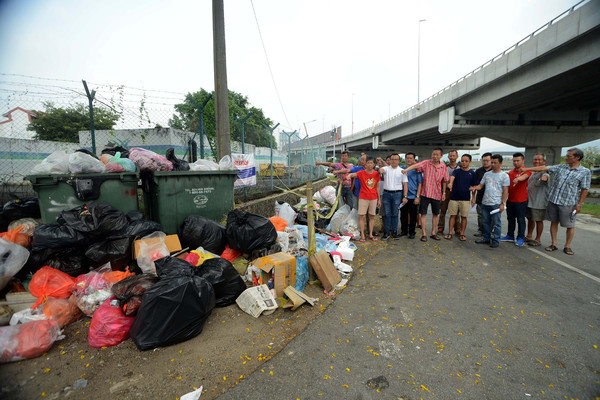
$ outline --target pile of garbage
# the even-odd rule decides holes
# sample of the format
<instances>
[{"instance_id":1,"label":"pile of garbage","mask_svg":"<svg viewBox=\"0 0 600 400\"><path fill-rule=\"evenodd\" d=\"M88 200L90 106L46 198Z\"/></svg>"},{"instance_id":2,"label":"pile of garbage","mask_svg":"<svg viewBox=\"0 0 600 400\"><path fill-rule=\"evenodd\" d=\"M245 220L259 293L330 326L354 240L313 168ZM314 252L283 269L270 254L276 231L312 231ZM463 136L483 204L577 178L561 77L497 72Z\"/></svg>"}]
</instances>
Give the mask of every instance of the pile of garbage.
<instances>
[{"instance_id":1,"label":"pile of garbage","mask_svg":"<svg viewBox=\"0 0 600 400\"><path fill-rule=\"evenodd\" d=\"M106 203L90 202L61 212L55 223L41 224L37 199L24 199L6 203L0 213L0 296L7 299L0 302L0 362L10 362L39 356L49 350L54 342L63 338L61 329L81 318L91 318L87 340L92 347L115 346L130 337L141 351L190 339L200 334L214 307L225 307L235 303L247 313L256 317L273 311L279 307L295 309L304 303L314 304L316 300L303 293L309 278L309 263L315 271L327 295L343 287L353 268L343 261L352 261L355 248L349 237L319 229L316 233L316 255L308 256L308 229L302 222L302 212L286 203L276 203L275 214L271 219L234 208L228 215L225 226L202 216L190 215L182 223L177 234L166 235L157 222L145 220L139 211L131 211L125 214ZM133 148L125 159L117 151L104 165L124 159L135 160L137 167L165 165L158 159L141 161ZM351 213L340 213L343 208L319 224L324 226L343 225ZM68 159L74 161L86 158L78 155Z\"/></svg>"},{"instance_id":2,"label":"pile of garbage","mask_svg":"<svg viewBox=\"0 0 600 400\"><path fill-rule=\"evenodd\" d=\"M194 163L189 163L184 160L176 158L174 148L167 149L164 157L150 150L138 147L127 149L119 146L104 149L100 158L93 153L85 149L81 149L69 154L61 150L52 153L40 163L30 170L32 175L58 174L81 174L135 172L138 167L141 172L160 171L191 171L228 170L236 169L230 156L225 156L217 163L207 160L198 160Z\"/></svg>"}]
</instances>

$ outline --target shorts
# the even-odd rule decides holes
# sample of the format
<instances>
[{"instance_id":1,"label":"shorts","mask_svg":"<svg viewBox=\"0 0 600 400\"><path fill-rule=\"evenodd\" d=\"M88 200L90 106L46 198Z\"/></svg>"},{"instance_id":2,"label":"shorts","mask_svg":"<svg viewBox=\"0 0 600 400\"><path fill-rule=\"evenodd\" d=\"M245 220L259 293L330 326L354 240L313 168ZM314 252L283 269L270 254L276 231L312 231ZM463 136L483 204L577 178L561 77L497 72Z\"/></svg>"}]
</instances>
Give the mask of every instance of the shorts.
<instances>
[{"instance_id":1,"label":"shorts","mask_svg":"<svg viewBox=\"0 0 600 400\"><path fill-rule=\"evenodd\" d=\"M462 217L467 217L470 211L471 206L469 200L462 201L460 200L450 200L448 205L447 214L450 215L457 215L459 212Z\"/></svg>"},{"instance_id":2,"label":"shorts","mask_svg":"<svg viewBox=\"0 0 600 400\"><path fill-rule=\"evenodd\" d=\"M553 203L549 202L545 211L545 219L554 222L560 222L561 227L570 228L575 228L576 215L572 215L572 212L575 206L560 206Z\"/></svg>"},{"instance_id":3,"label":"shorts","mask_svg":"<svg viewBox=\"0 0 600 400\"><path fill-rule=\"evenodd\" d=\"M539 209L529 208L528 206L526 213L526 218L530 219L536 222L543 221L545 218L545 209Z\"/></svg>"},{"instance_id":4,"label":"shorts","mask_svg":"<svg viewBox=\"0 0 600 400\"><path fill-rule=\"evenodd\" d=\"M377 199L372 200L360 199L359 197L358 204L358 214L360 215L364 215L368 213L370 215L374 215L376 214L377 204Z\"/></svg>"},{"instance_id":5,"label":"shorts","mask_svg":"<svg viewBox=\"0 0 600 400\"><path fill-rule=\"evenodd\" d=\"M420 214L425 215L427 214L427 209L429 205L430 204L431 204L431 208L432 214L437 215L439 215L440 211L441 204L441 200L437 200L430 198L421 196L420 201L420 206L419 210Z\"/></svg>"}]
</instances>

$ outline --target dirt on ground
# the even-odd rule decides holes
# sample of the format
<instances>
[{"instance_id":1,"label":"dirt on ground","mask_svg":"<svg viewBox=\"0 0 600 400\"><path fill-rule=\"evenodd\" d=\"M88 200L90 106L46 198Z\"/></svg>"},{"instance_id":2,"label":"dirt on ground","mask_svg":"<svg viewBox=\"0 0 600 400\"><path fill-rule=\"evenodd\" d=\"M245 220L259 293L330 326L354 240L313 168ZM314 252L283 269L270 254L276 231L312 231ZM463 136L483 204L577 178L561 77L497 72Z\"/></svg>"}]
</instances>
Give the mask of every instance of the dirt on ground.
<instances>
[{"instance_id":1,"label":"dirt on ground","mask_svg":"<svg viewBox=\"0 0 600 400\"><path fill-rule=\"evenodd\" d=\"M0 365L1 399L57 399L68 398L125 399L137 398L174 399L203 386L202 399L214 399L242 380L285 347L290 340L299 334L333 301L332 297L324 294L321 286L308 284L304 293L319 300L312 307L306 303L295 311L279 308L271 315L254 318L244 312L235 304L222 308L215 308L205 324L203 332L192 340L166 347L140 352L130 338L117 346L97 349L88 346L88 330L92 318L84 317L64 329L65 339L56 342L48 353L35 359Z\"/></svg>"}]
</instances>

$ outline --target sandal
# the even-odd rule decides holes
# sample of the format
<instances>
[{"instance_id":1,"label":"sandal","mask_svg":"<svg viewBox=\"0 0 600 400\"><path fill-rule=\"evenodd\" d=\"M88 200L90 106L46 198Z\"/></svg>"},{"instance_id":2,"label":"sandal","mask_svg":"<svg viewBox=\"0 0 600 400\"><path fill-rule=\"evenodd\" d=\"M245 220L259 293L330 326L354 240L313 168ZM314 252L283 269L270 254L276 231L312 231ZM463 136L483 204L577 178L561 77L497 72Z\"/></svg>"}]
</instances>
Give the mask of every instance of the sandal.
<instances>
[{"instance_id":1,"label":"sandal","mask_svg":"<svg viewBox=\"0 0 600 400\"><path fill-rule=\"evenodd\" d=\"M574 255L574 253L571 248L567 247L566 246L563 250L564 253L568 255Z\"/></svg>"},{"instance_id":2,"label":"sandal","mask_svg":"<svg viewBox=\"0 0 600 400\"><path fill-rule=\"evenodd\" d=\"M466 236L461 234L460 236L459 234L459 240L462 241L466 241Z\"/></svg>"},{"instance_id":3,"label":"sandal","mask_svg":"<svg viewBox=\"0 0 600 400\"><path fill-rule=\"evenodd\" d=\"M375 242L378 241L378 238L374 237L375 236L370 236L369 238L370 240Z\"/></svg>"},{"instance_id":4,"label":"sandal","mask_svg":"<svg viewBox=\"0 0 600 400\"><path fill-rule=\"evenodd\" d=\"M431 238L438 241L441 240L439 236L436 234L432 235L429 237Z\"/></svg>"},{"instance_id":5,"label":"sandal","mask_svg":"<svg viewBox=\"0 0 600 400\"><path fill-rule=\"evenodd\" d=\"M528 243L529 246L536 247L541 245L542 244L538 241L531 239L530 239Z\"/></svg>"},{"instance_id":6,"label":"sandal","mask_svg":"<svg viewBox=\"0 0 600 400\"><path fill-rule=\"evenodd\" d=\"M546 246L545 251L552 252L558 250L557 246L553 245L547 247Z\"/></svg>"},{"instance_id":7,"label":"sandal","mask_svg":"<svg viewBox=\"0 0 600 400\"><path fill-rule=\"evenodd\" d=\"M444 235L444 239L451 240L452 238L452 234L449 233L449 234Z\"/></svg>"},{"instance_id":8,"label":"sandal","mask_svg":"<svg viewBox=\"0 0 600 400\"><path fill-rule=\"evenodd\" d=\"M425 236L421 236L420 241L425 242L427 242L427 237Z\"/></svg>"},{"instance_id":9,"label":"sandal","mask_svg":"<svg viewBox=\"0 0 600 400\"><path fill-rule=\"evenodd\" d=\"M362 238L358 241L361 242L366 242L366 239Z\"/></svg>"}]
</instances>

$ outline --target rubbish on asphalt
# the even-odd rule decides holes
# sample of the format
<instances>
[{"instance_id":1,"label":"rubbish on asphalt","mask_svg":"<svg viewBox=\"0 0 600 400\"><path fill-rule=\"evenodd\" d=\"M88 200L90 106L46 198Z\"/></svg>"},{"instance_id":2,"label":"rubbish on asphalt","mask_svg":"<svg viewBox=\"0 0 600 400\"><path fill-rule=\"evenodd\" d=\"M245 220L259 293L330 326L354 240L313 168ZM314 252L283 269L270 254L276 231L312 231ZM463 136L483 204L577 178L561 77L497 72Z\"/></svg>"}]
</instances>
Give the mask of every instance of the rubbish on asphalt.
<instances>
[{"instance_id":1,"label":"rubbish on asphalt","mask_svg":"<svg viewBox=\"0 0 600 400\"><path fill-rule=\"evenodd\" d=\"M240 275L228 260L221 258L213 258L207 260L194 270L195 275L199 276L207 280L213 287L216 299L215 307L224 307L233 304L238 296L246 289L246 285Z\"/></svg>"},{"instance_id":2,"label":"rubbish on asphalt","mask_svg":"<svg viewBox=\"0 0 600 400\"><path fill-rule=\"evenodd\" d=\"M61 338L61 332L58 323L52 320L39 320L13 326L0 327L0 363L13 362L33 358L40 356L46 352L51 348L53 343Z\"/></svg>"},{"instance_id":3,"label":"rubbish on asphalt","mask_svg":"<svg viewBox=\"0 0 600 400\"><path fill-rule=\"evenodd\" d=\"M112 293L114 294L119 301L119 304L126 316L135 316L142 302L142 297L144 293L156 283L159 279L156 275L147 273L146 273L126 278L114 284L111 288Z\"/></svg>"},{"instance_id":4,"label":"rubbish on asphalt","mask_svg":"<svg viewBox=\"0 0 600 400\"><path fill-rule=\"evenodd\" d=\"M30 254L27 249L17 244L0 238L0 290L4 289L12 277L19 272L28 259Z\"/></svg>"},{"instance_id":5,"label":"rubbish on asphalt","mask_svg":"<svg viewBox=\"0 0 600 400\"><path fill-rule=\"evenodd\" d=\"M244 253L250 253L254 250L267 248L276 242L277 238L276 230L272 223L265 217L255 214L242 211L238 209L234 209L228 213L227 219L226 230L227 240L231 248L235 249Z\"/></svg>"},{"instance_id":6,"label":"rubbish on asphalt","mask_svg":"<svg viewBox=\"0 0 600 400\"><path fill-rule=\"evenodd\" d=\"M96 311L93 315L89 328L88 337L88 342L91 347L97 348L114 346L129 338L129 331L135 318L124 315L116 300L114 305L111 300L116 299L115 296L107 299Z\"/></svg>"},{"instance_id":7,"label":"rubbish on asphalt","mask_svg":"<svg viewBox=\"0 0 600 400\"><path fill-rule=\"evenodd\" d=\"M72 290L74 295L75 303L84 314L91 317L95 312L108 298L112 296L111 288L113 284L110 280L106 278L105 274L110 273L112 270L109 263L101 267L86 274L81 275L76 278L76 282Z\"/></svg>"},{"instance_id":8,"label":"rubbish on asphalt","mask_svg":"<svg viewBox=\"0 0 600 400\"><path fill-rule=\"evenodd\" d=\"M179 228L178 233L183 247L188 247L193 249L201 247L215 254L220 254L224 252L227 245L226 230L224 226L207 218L197 215L192 215L185 218Z\"/></svg>"},{"instance_id":9,"label":"rubbish on asphalt","mask_svg":"<svg viewBox=\"0 0 600 400\"><path fill-rule=\"evenodd\" d=\"M275 215L285 220L288 226L294 225L297 213L291 205L285 202L280 202L276 201L274 209L275 211Z\"/></svg>"},{"instance_id":10,"label":"rubbish on asphalt","mask_svg":"<svg viewBox=\"0 0 600 400\"><path fill-rule=\"evenodd\" d=\"M49 297L43 306L43 313L47 319L54 320L58 323L60 328L62 328L78 320L82 315L82 313L75 303L74 295L72 295L68 298L64 298L60 299Z\"/></svg>"},{"instance_id":11,"label":"rubbish on asphalt","mask_svg":"<svg viewBox=\"0 0 600 400\"><path fill-rule=\"evenodd\" d=\"M327 292L331 292L341 280L341 278L330 256L325 250L321 250L309 258L310 264L320 281L323 287Z\"/></svg>"},{"instance_id":12,"label":"rubbish on asphalt","mask_svg":"<svg viewBox=\"0 0 600 400\"><path fill-rule=\"evenodd\" d=\"M64 298L69 297L76 282L75 278L70 276L65 273L50 267L47 266L43 267L34 274L29 285L29 290L32 295L38 298L32 309L43 303L47 297Z\"/></svg>"},{"instance_id":13,"label":"rubbish on asphalt","mask_svg":"<svg viewBox=\"0 0 600 400\"><path fill-rule=\"evenodd\" d=\"M200 387L192 392L187 393L180 397L180 400L199 400L201 396L203 388L203 386L200 386Z\"/></svg>"},{"instance_id":14,"label":"rubbish on asphalt","mask_svg":"<svg viewBox=\"0 0 600 400\"><path fill-rule=\"evenodd\" d=\"M275 254L259 258L253 261L252 260L252 265L260 270L260 274L257 278L259 284L267 284L270 289L274 289L275 293L275 297L282 297L287 286L294 285L296 280L296 258L286 253L280 252Z\"/></svg>"},{"instance_id":15,"label":"rubbish on asphalt","mask_svg":"<svg viewBox=\"0 0 600 400\"><path fill-rule=\"evenodd\" d=\"M283 290L285 294L290 300L281 307L284 308L291 308L292 311L294 311L304 303L309 303L312 307L317 299L313 299L302 292L297 290L293 286L289 286Z\"/></svg>"},{"instance_id":16,"label":"rubbish on asphalt","mask_svg":"<svg viewBox=\"0 0 600 400\"><path fill-rule=\"evenodd\" d=\"M165 241L167 235L161 231L155 232L139 240L135 240L135 257L140 268L145 273L156 273L154 261L167 256L171 254Z\"/></svg>"},{"instance_id":17,"label":"rubbish on asphalt","mask_svg":"<svg viewBox=\"0 0 600 400\"><path fill-rule=\"evenodd\" d=\"M274 297L268 287L264 284L246 289L236 300L237 305L245 312L256 318L257 318L261 315L271 315L278 307Z\"/></svg>"}]
</instances>

